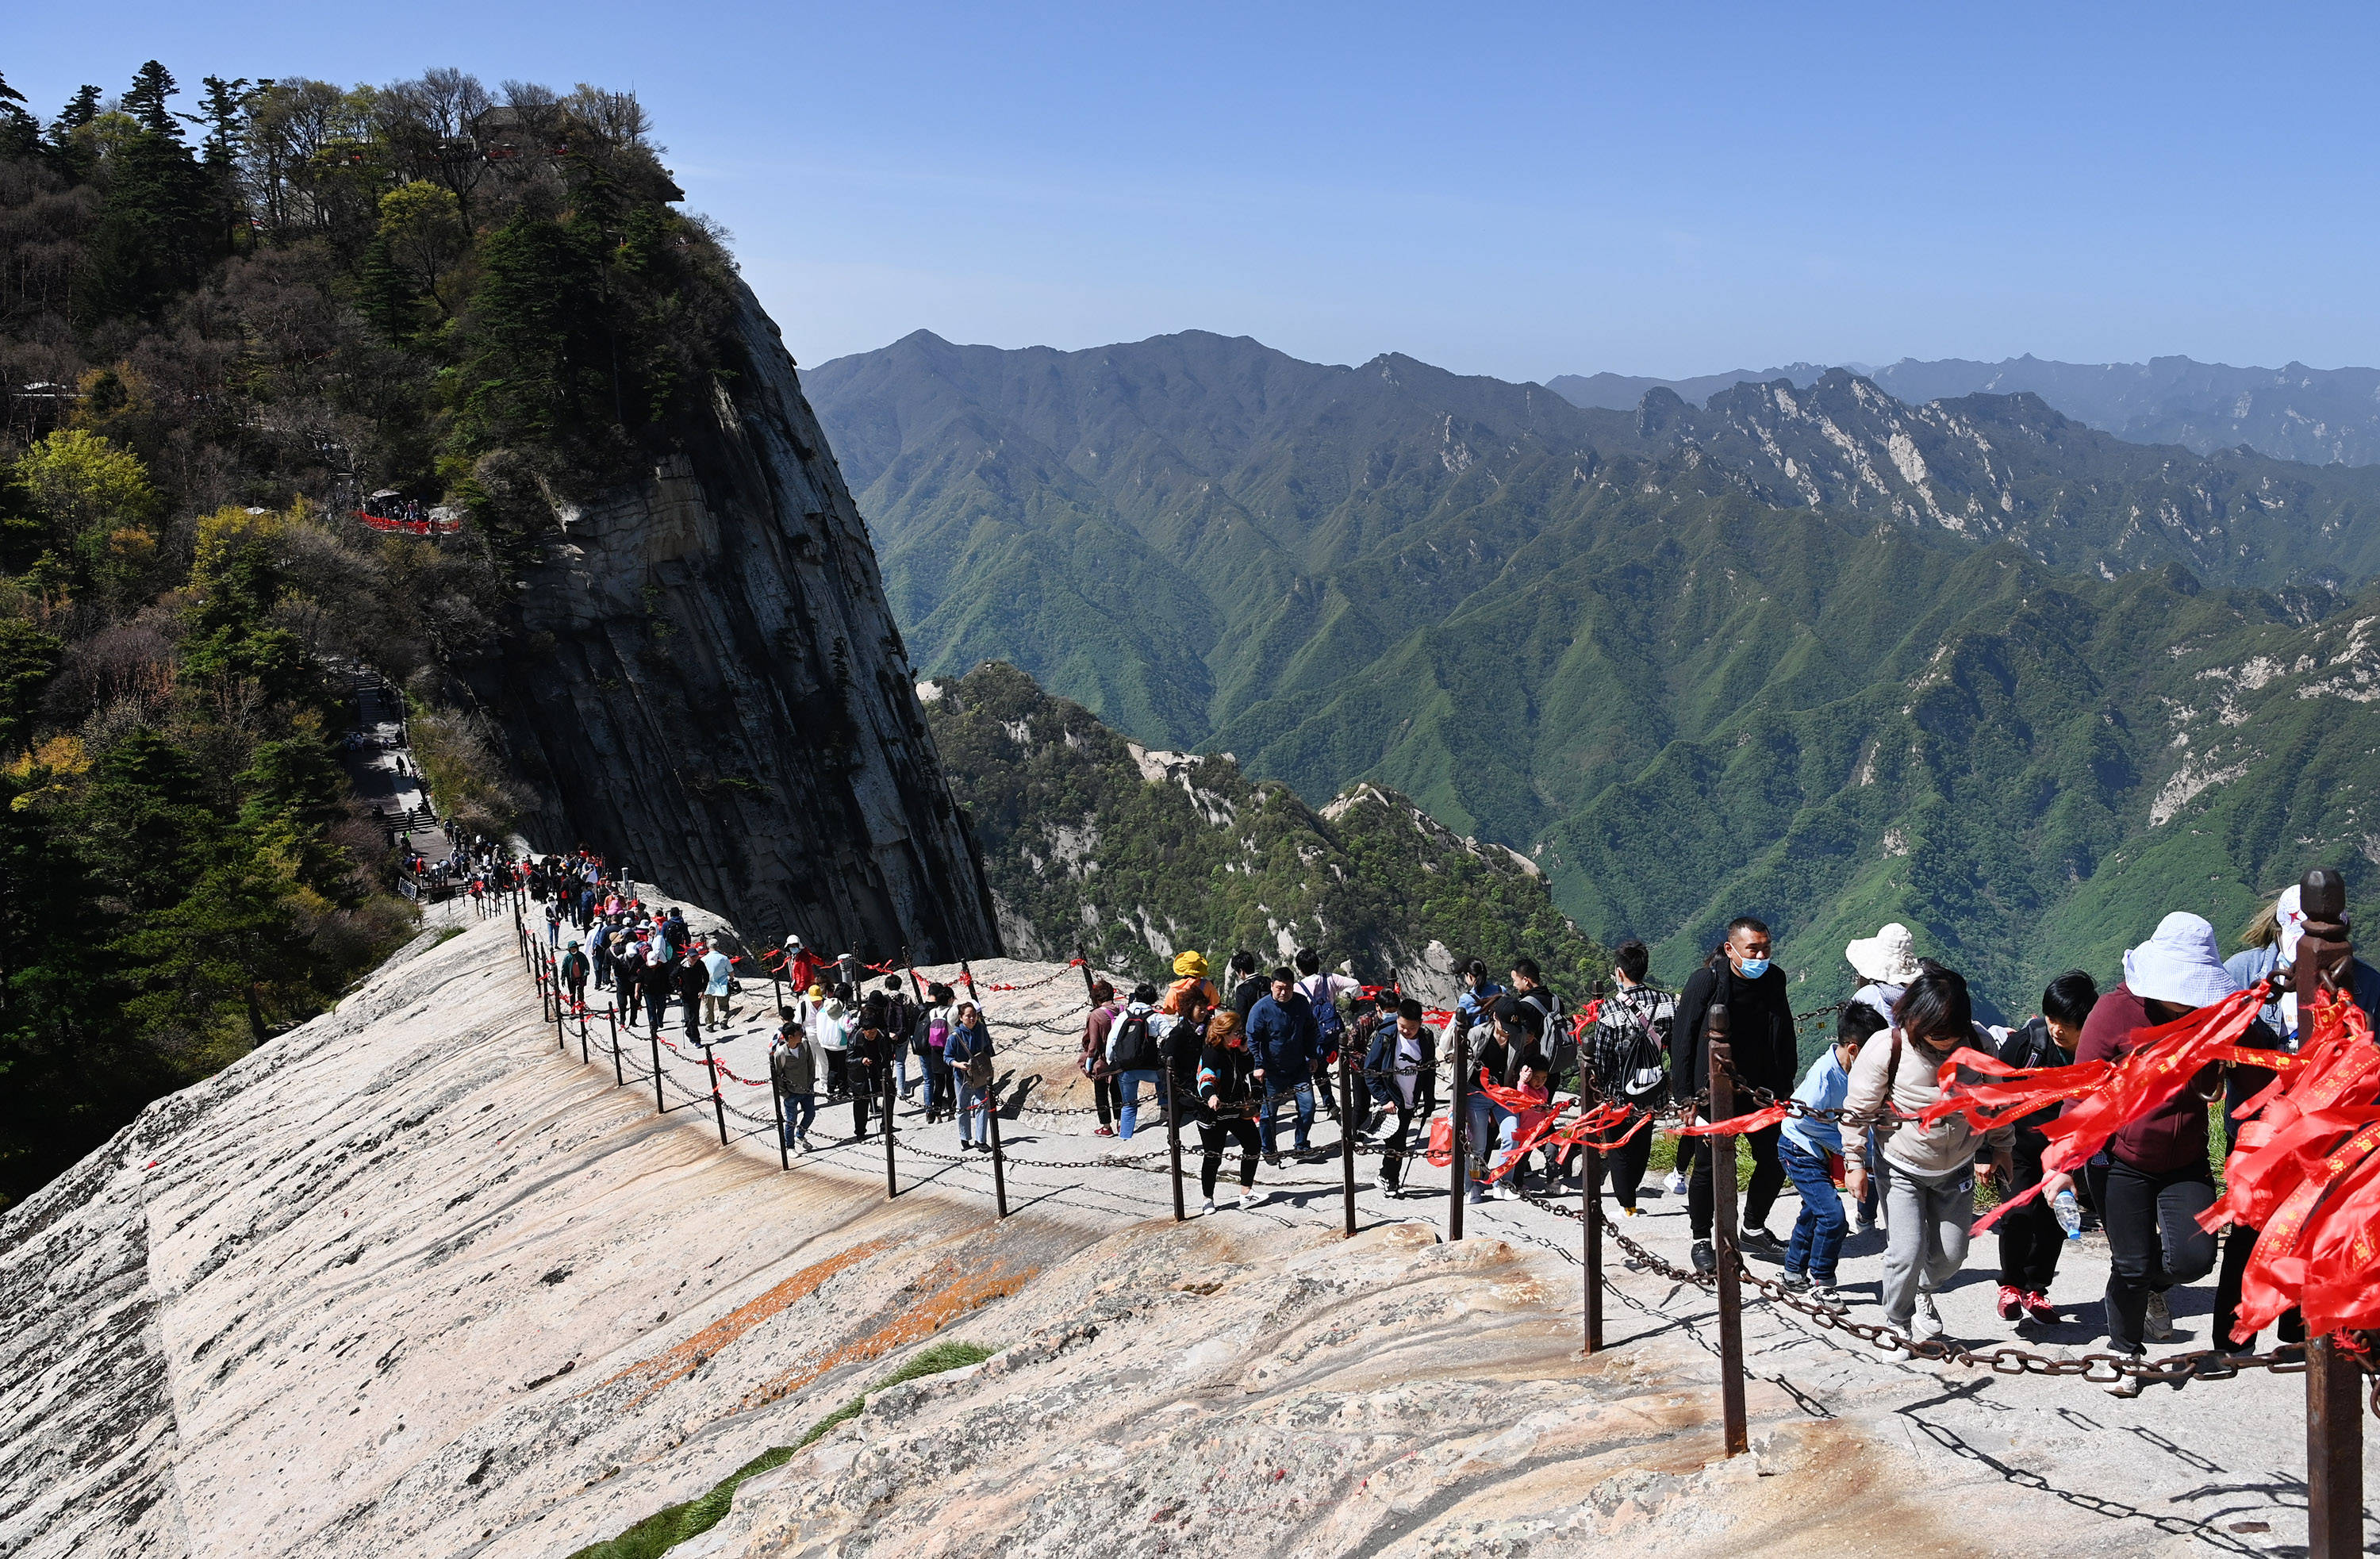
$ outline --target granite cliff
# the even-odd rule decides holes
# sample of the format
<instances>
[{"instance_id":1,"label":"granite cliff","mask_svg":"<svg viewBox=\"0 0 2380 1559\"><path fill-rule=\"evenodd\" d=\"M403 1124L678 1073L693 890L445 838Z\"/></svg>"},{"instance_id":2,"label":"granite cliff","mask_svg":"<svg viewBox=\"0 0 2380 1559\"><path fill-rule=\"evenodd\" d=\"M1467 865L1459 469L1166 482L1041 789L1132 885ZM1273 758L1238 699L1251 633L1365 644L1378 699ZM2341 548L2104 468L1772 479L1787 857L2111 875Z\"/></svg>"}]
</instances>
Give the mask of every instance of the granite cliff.
<instances>
[{"instance_id":1,"label":"granite cliff","mask_svg":"<svg viewBox=\"0 0 2380 1559\"><path fill-rule=\"evenodd\" d=\"M718 907L755 938L796 930L820 944L932 958L982 956L999 949L989 895L962 815L950 796L866 529L772 323L740 282L731 342L741 367L644 480L583 504L554 502L561 530L524 577L515 652L466 676L535 796L522 829L541 848L595 847L674 895Z\"/></svg>"}]
</instances>

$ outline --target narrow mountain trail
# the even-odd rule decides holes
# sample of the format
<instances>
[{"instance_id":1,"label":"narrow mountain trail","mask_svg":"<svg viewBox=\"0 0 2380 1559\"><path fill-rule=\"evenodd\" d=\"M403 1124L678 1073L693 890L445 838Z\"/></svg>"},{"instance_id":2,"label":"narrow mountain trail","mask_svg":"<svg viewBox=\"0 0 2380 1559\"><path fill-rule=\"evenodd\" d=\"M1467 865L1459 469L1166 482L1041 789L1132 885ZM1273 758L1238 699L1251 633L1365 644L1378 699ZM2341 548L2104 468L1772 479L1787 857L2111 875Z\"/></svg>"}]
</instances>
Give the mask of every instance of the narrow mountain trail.
<instances>
[{"instance_id":1,"label":"narrow mountain trail","mask_svg":"<svg viewBox=\"0 0 2380 1559\"><path fill-rule=\"evenodd\" d=\"M2117 1404L2074 1381L2008 1380L1888 1361L1752 1307L1754 1455L1720 1461L1709 1302L1613 1261L1609 1350L1579 1358L1577 1224L1520 1202L1474 1208L1468 1239L1441 1241L1442 1197L1359 1198L1359 1234L1342 1236L1335 1163L1259 1174L1260 1207L1175 1224L1163 1175L1101 1160L1164 1151L1160 1131L1120 1144L1088 1136L1070 1078L1079 970L995 960L973 970L1011 1071L1040 1078L1005 1128L1012 1217L993 1217L988 1163L957 1156L953 1127L903 1120L888 1201L881 1139L830 1147L780 1169L765 1089L725 1080L716 1107L698 1054L660 1047L664 1113L655 1114L650 1039L624 1037L615 1073L608 1023L543 1022L509 920L444 905L438 926L333 1012L152 1109L71 1175L0 1217L0 1303L18 1322L0 1343L0 1550L12 1553L567 1555L713 1483L868 1393L867 1408L742 1488L727 1518L676 1554L1157 1554L1721 1553L2288 1552L2303 1535L2295 1380L2239 1379ZM733 1073L763 1078L765 983L750 982L721 1055ZM869 1393L915 1349L950 1340L996 1350L981 1364ZM1682 1217L1658 1211L1631 1228L1672 1261L1682 1253ZM1973 1290L1945 1297L1954 1333L1975 1337Z\"/></svg>"}]
</instances>

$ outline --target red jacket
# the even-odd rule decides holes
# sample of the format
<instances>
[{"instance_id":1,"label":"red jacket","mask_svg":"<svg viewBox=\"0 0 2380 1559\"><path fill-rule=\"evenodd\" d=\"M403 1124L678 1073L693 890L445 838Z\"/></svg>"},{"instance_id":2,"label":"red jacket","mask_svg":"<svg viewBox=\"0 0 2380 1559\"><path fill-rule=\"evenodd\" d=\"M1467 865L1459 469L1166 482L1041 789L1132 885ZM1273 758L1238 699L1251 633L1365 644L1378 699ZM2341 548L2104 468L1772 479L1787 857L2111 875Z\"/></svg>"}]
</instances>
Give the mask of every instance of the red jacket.
<instances>
[{"instance_id":1,"label":"red jacket","mask_svg":"<svg viewBox=\"0 0 2380 1559\"><path fill-rule=\"evenodd\" d=\"M2194 1165L2202 1169L2208 1167L2207 1102L2201 1097L2204 1073L2157 1110L2122 1127L2108 1143L2107 1151L2116 1159L2143 1173L2160 1174ZM2157 1026L2142 1001L2121 983L2101 995L2085 1021L2077 1047L2076 1061L2102 1060L2119 1062L2139 1046L2140 1032Z\"/></svg>"}]
</instances>

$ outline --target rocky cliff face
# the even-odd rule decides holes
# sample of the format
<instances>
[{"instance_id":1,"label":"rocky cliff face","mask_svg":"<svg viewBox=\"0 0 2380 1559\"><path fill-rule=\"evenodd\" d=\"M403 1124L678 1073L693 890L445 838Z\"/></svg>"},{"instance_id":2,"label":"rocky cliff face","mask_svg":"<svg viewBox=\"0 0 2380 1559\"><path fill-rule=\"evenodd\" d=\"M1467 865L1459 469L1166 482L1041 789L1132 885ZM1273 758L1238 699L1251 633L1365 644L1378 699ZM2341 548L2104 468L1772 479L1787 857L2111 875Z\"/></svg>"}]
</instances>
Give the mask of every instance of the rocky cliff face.
<instances>
[{"instance_id":1,"label":"rocky cliff face","mask_svg":"<svg viewBox=\"0 0 2380 1559\"><path fill-rule=\"evenodd\" d=\"M719 907L748 936L771 940L793 929L819 944L932 959L981 956L1000 946L986 887L963 818L951 798L867 531L773 325L747 290L735 328L744 367L732 390L716 394L712 419L638 486L560 510L564 534L527 577L519 652L471 680L539 799L524 828L540 848L596 847L674 895Z\"/></svg>"}]
</instances>

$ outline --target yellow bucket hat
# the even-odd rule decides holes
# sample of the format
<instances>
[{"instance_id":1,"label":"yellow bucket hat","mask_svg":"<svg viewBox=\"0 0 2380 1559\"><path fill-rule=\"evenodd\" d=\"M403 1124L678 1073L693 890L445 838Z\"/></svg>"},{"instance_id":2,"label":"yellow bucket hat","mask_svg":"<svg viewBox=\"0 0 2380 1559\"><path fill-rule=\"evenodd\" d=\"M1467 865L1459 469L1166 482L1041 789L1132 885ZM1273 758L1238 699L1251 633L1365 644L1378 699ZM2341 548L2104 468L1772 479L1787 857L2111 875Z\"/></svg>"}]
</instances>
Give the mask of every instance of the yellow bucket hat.
<instances>
[{"instance_id":1,"label":"yellow bucket hat","mask_svg":"<svg viewBox=\"0 0 2380 1559\"><path fill-rule=\"evenodd\" d=\"M1208 965L1202 955L1195 951L1188 951L1177 955L1173 961L1172 968L1175 976L1186 978L1204 978L1208 972Z\"/></svg>"}]
</instances>

